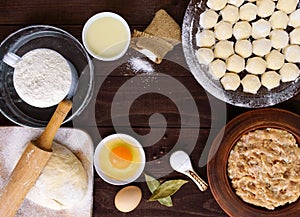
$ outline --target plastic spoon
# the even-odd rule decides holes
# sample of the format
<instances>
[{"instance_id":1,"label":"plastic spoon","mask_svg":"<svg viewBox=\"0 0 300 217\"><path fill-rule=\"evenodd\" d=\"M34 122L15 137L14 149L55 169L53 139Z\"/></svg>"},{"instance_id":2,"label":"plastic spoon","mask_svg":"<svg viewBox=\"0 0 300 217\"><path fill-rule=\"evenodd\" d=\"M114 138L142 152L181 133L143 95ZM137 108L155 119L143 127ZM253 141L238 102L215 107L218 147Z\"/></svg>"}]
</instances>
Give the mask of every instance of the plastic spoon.
<instances>
[{"instance_id":1,"label":"plastic spoon","mask_svg":"<svg viewBox=\"0 0 300 217\"><path fill-rule=\"evenodd\" d=\"M191 163L189 156L183 151L176 151L171 155L170 160L171 167L176 171L185 175L191 178L196 184L201 191L205 191L206 190L208 186L199 176L194 170Z\"/></svg>"}]
</instances>

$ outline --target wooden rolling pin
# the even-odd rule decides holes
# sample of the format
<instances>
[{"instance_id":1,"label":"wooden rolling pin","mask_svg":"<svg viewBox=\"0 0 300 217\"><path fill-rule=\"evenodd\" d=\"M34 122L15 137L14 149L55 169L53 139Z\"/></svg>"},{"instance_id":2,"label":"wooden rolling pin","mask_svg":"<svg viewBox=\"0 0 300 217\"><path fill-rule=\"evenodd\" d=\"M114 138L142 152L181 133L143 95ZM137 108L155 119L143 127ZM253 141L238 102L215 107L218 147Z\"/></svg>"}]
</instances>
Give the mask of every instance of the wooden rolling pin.
<instances>
[{"instance_id":1,"label":"wooden rolling pin","mask_svg":"<svg viewBox=\"0 0 300 217\"><path fill-rule=\"evenodd\" d=\"M0 195L0 217L14 217L26 196L35 183L43 169L47 163L51 155L52 151L52 143L56 133L60 126L70 110L72 106L72 102L68 100L64 100L59 103L57 108L43 132L37 140L29 142L29 143L18 162L12 173L6 186L1 190Z\"/></svg>"}]
</instances>

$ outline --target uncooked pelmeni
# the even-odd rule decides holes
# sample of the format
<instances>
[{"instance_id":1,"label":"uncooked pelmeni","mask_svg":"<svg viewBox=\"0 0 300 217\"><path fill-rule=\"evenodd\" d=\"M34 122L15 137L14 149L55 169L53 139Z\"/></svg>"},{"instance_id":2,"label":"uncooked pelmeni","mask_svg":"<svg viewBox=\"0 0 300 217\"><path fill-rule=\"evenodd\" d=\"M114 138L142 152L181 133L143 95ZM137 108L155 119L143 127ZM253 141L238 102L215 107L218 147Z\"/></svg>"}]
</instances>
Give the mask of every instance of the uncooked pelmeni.
<instances>
[{"instance_id":1,"label":"uncooked pelmeni","mask_svg":"<svg viewBox=\"0 0 300 217\"><path fill-rule=\"evenodd\" d=\"M275 9L275 3L271 0L260 0L256 2L257 8L258 6L258 11L257 15L263 18L264 18L268 17L272 15Z\"/></svg>"},{"instance_id":2,"label":"uncooked pelmeni","mask_svg":"<svg viewBox=\"0 0 300 217\"><path fill-rule=\"evenodd\" d=\"M240 56L236 54L233 54L233 55L229 57L226 61L227 66L227 70L229 71L238 73L244 70L245 68L245 59Z\"/></svg>"},{"instance_id":3,"label":"uncooked pelmeni","mask_svg":"<svg viewBox=\"0 0 300 217\"><path fill-rule=\"evenodd\" d=\"M263 38L269 36L271 30L271 26L270 22L267 21L263 19L261 19L253 23L252 24L252 36L254 39Z\"/></svg>"},{"instance_id":4,"label":"uncooked pelmeni","mask_svg":"<svg viewBox=\"0 0 300 217\"><path fill-rule=\"evenodd\" d=\"M252 43L248 40L238 40L237 42L236 40L235 47L235 52L241 56L241 57L246 58L247 58L252 55L253 49L252 51L253 47L252 49Z\"/></svg>"},{"instance_id":5,"label":"uncooked pelmeni","mask_svg":"<svg viewBox=\"0 0 300 217\"><path fill-rule=\"evenodd\" d=\"M230 5L225 6L221 11L221 13L223 20L233 24L234 23L239 19L239 9L235 6L231 5Z\"/></svg>"},{"instance_id":6,"label":"uncooked pelmeni","mask_svg":"<svg viewBox=\"0 0 300 217\"><path fill-rule=\"evenodd\" d=\"M200 47L212 47L215 43L215 33L213 31L209 30L204 30L202 31L197 33L196 36L196 45Z\"/></svg>"},{"instance_id":7,"label":"uncooked pelmeni","mask_svg":"<svg viewBox=\"0 0 300 217\"><path fill-rule=\"evenodd\" d=\"M56 210L67 209L72 207L82 200L86 193L88 185L87 178L87 174L81 163L77 158L70 150L63 146L59 144L54 142L52 148L53 152L47 164L33 187L28 194L27 198L32 201L39 205L52 209Z\"/></svg>"},{"instance_id":8,"label":"uncooked pelmeni","mask_svg":"<svg viewBox=\"0 0 300 217\"><path fill-rule=\"evenodd\" d=\"M296 28L291 32L290 33L290 44L295 44L300 45L300 28Z\"/></svg>"},{"instance_id":9,"label":"uncooked pelmeni","mask_svg":"<svg viewBox=\"0 0 300 217\"><path fill-rule=\"evenodd\" d=\"M237 7L240 7L244 2L244 0L228 0L228 3L233 5Z\"/></svg>"},{"instance_id":10,"label":"uncooked pelmeni","mask_svg":"<svg viewBox=\"0 0 300 217\"><path fill-rule=\"evenodd\" d=\"M246 71L247 71L252 74L256 74L257 75L262 74L266 71L267 65L266 61L263 58L259 57L252 57L247 60L246 67Z\"/></svg>"},{"instance_id":11,"label":"uncooked pelmeni","mask_svg":"<svg viewBox=\"0 0 300 217\"><path fill-rule=\"evenodd\" d=\"M285 61L285 57L282 53L277 50L273 50L268 54L266 56L267 68L271 69L272 70L278 70L283 66Z\"/></svg>"},{"instance_id":12,"label":"uncooked pelmeni","mask_svg":"<svg viewBox=\"0 0 300 217\"><path fill-rule=\"evenodd\" d=\"M288 33L284 30L278 29L274 29L270 34L270 38L272 45L275 49L281 49L286 47L289 43L289 37Z\"/></svg>"},{"instance_id":13,"label":"uncooked pelmeni","mask_svg":"<svg viewBox=\"0 0 300 217\"><path fill-rule=\"evenodd\" d=\"M226 71L226 66L225 62L219 59L218 59L216 60L215 60L209 64L209 70L210 74L212 74L215 79L220 79L223 75L224 77L224 75Z\"/></svg>"},{"instance_id":14,"label":"uncooked pelmeni","mask_svg":"<svg viewBox=\"0 0 300 217\"><path fill-rule=\"evenodd\" d=\"M292 63L285 63L282 68L281 68L279 72L281 76L281 81L284 82L288 82L296 80L299 76L300 75L300 71L296 64Z\"/></svg>"},{"instance_id":15,"label":"uncooked pelmeni","mask_svg":"<svg viewBox=\"0 0 300 217\"><path fill-rule=\"evenodd\" d=\"M281 11L277 11L273 13L269 20L270 23L273 29L286 29L289 22L289 17L285 12ZM299 18L300 20L300 17Z\"/></svg>"},{"instance_id":16,"label":"uncooked pelmeni","mask_svg":"<svg viewBox=\"0 0 300 217\"><path fill-rule=\"evenodd\" d=\"M296 10L297 5L299 1L300 0L278 0L277 5L276 4L277 9L285 12L288 14Z\"/></svg>"},{"instance_id":17,"label":"uncooked pelmeni","mask_svg":"<svg viewBox=\"0 0 300 217\"><path fill-rule=\"evenodd\" d=\"M271 40L264 38L259 38L261 39L257 39L252 42L253 46L253 52L255 55L263 57L264 56L270 52L272 47L272 45Z\"/></svg>"},{"instance_id":18,"label":"uncooked pelmeni","mask_svg":"<svg viewBox=\"0 0 300 217\"><path fill-rule=\"evenodd\" d=\"M199 23L202 28L207 29L213 28L216 24L219 16L214 10L207 10L202 13L201 12Z\"/></svg>"},{"instance_id":19,"label":"uncooked pelmeni","mask_svg":"<svg viewBox=\"0 0 300 217\"><path fill-rule=\"evenodd\" d=\"M240 18L241 20L250 21L255 20L258 12L258 8L255 4L251 3L247 3L243 5L240 8Z\"/></svg>"},{"instance_id":20,"label":"uncooked pelmeni","mask_svg":"<svg viewBox=\"0 0 300 217\"><path fill-rule=\"evenodd\" d=\"M208 65L214 58L214 54L212 50L213 49L207 48L201 48L196 51L196 56L198 60L199 63L202 64Z\"/></svg>"},{"instance_id":21,"label":"uncooked pelmeni","mask_svg":"<svg viewBox=\"0 0 300 217\"><path fill-rule=\"evenodd\" d=\"M261 82L262 86L266 87L269 90L273 89L279 86L280 84L281 77L277 72L273 71L268 71L264 73L261 77Z\"/></svg>"},{"instance_id":22,"label":"uncooked pelmeni","mask_svg":"<svg viewBox=\"0 0 300 217\"><path fill-rule=\"evenodd\" d=\"M216 43L214 51L215 58L227 59L230 56L234 53L234 49L233 47L234 43L232 41L224 40L225 41L220 41Z\"/></svg>"},{"instance_id":23,"label":"uncooked pelmeni","mask_svg":"<svg viewBox=\"0 0 300 217\"><path fill-rule=\"evenodd\" d=\"M300 27L300 9L295 10L297 11L292 12L289 16L289 21L288 25L293 27L295 28Z\"/></svg>"},{"instance_id":24,"label":"uncooked pelmeni","mask_svg":"<svg viewBox=\"0 0 300 217\"><path fill-rule=\"evenodd\" d=\"M240 21L236 23L235 22L233 29L233 34L237 41L238 40L245 39L249 38L249 37L252 33L252 28L250 24L248 23L250 22L244 21Z\"/></svg>"},{"instance_id":25,"label":"uncooked pelmeni","mask_svg":"<svg viewBox=\"0 0 300 217\"><path fill-rule=\"evenodd\" d=\"M250 74L247 74L241 81L242 87L243 85L243 92L251 93L252 94L256 94L260 88L261 87L261 83L258 76Z\"/></svg>"},{"instance_id":26,"label":"uncooked pelmeni","mask_svg":"<svg viewBox=\"0 0 300 217\"><path fill-rule=\"evenodd\" d=\"M290 45L286 47L283 51L284 55L285 55L285 59L289 62L294 63L299 63L300 61L300 46L298 45Z\"/></svg>"},{"instance_id":27,"label":"uncooked pelmeni","mask_svg":"<svg viewBox=\"0 0 300 217\"><path fill-rule=\"evenodd\" d=\"M232 37L232 24L226 21L219 21L221 22L217 23L214 29L215 33L215 37L219 40L224 40L228 39Z\"/></svg>"},{"instance_id":28,"label":"uncooked pelmeni","mask_svg":"<svg viewBox=\"0 0 300 217\"><path fill-rule=\"evenodd\" d=\"M223 9L226 5L228 1L229 0L207 0L207 3L206 3L208 7L214 10L219 10Z\"/></svg>"},{"instance_id":29,"label":"uncooked pelmeni","mask_svg":"<svg viewBox=\"0 0 300 217\"><path fill-rule=\"evenodd\" d=\"M233 91L237 90L237 89L240 85L240 77L235 73L233 73L229 72L225 74L220 81L223 86L225 90L231 90Z\"/></svg>"}]
</instances>

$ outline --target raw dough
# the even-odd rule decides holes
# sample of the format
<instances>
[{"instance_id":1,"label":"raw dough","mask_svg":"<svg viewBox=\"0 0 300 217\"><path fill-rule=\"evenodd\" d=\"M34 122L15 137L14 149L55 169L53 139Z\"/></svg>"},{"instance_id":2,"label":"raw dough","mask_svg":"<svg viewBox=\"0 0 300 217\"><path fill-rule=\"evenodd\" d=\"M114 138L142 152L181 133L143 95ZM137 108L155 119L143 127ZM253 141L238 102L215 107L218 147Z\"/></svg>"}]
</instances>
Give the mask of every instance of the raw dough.
<instances>
[{"instance_id":1,"label":"raw dough","mask_svg":"<svg viewBox=\"0 0 300 217\"><path fill-rule=\"evenodd\" d=\"M80 202L85 195L87 190L87 174L83 167L81 162L77 158L70 150L63 146L59 144L54 142L52 147L53 151L52 155L43 171L33 187L28 194L27 198L39 205L52 209L56 210L67 209L73 207L76 203Z\"/></svg>"},{"instance_id":2,"label":"raw dough","mask_svg":"<svg viewBox=\"0 0 300 217\"><path fill-rule=\"evenodd\" d=\"M290 34L290 42L291 44L295 44L300 45L300 28L295 28Z\"/></svg>"},{"instance_id":3,"label":"raw dough","mask_svg":"<svg viewBox=\"0 0 300 217\"><path fill-rule=\"evenodd\" d=\"M283 67L281 68L279 72L280 72L282 82L288 82L296 80L300 74L300 71L296 64L290 63L285 63Z\"/></svg>"},{"instance_id":4,"label":"raw dough","mask_svg":"<svg viewBox=\"0 0 300 217\"><path fill-rule=\"evenodd\" d=\"M229 0L207 0L207 3L206 3L208 7L214 10L220 10L224 8L228 1Z\"/></svg>"},{"instance_id":5,"label":"raw dough","mask_svg":"<svg viewBox=\"0 0 300 217\"><path fill-rule=\"evenodd\" d=\"M233 28L233 34L234 36L237 40L246 39L251 35L252 31L251 24L250 26L249 22L245 21L240 21L236 23Z\"/></svg>"},{"instance_id":6,"label":"raw dough","mask_svg":"<svg viewBox=\"0 0 300 217\"><path fill-rule=\"evenodd\" d=\"M269 90L270 90L279 86L280 84L281 77L277 72L273 71L268 71L264 73L261 78L261 82L263 86L264 86Z\"/></svg>"},{"instance_id":7,"label":"raw dough","mask_svg":"<svg viewBox=\"0 0 300 217\"><path fill-rule=\"evenodd\" d=\"M219 21L221 22L217 23L214 29L215 33L215 37L219 40L224 40L228 39L232 37L232 24L226 21Z\"/></svg>"},{"instance_id":8,"label":"raw dough","mask_svg":"<svg viewBox=\"0 0 300 217\"><path fill-rule=\"evenodd\" d=\"M298 45L290 45L286 47L283 51L284 55L285 55L285 59L289 62L295 63L299 63L300 61L300 46Z\"/></svg>"},{"instance_id":9,"label":"raw dough","mask_svg":"<svg viewBox=\"0 0 300 217\"><path fill-rule=\"evenodd\" d=\"M227 66L227 70L229 71L238 73L244 70L245 68L245 59L240 56L236 54L234 54L228 58L226 62Z\"/></svg>"},{"instance_id":10,"label":"raw dough","mask_svg":"<svg viewBox=\"0 0 300 217\"><path fill-rule=\"evenodd\" d=\"M289 16L289 21L288 25L293 27L295 28L300 27L300 9L295 10L297 11L292 12Z\"/></svg>"},{"instance_id":11,"label":"raw dough","mask_svg":"<svg viewBox=\"0 0 300 217\"><path fill-rule=\"evenodd\" d=\"M277 5L277 9L281 10L287 13L288 14L296 10L297 5L299 0L278 0Z\"/></svg>"},{"instance_id":12,"label":"raw dough","mask_svg":"<svg viewBox=\"0 0 300 217\"><path fill-rule=\"evenodd\" d=\"M207 10L202 13L201 13L199 22L201 27L205 29L209 29L214 27L216 25L218 18L219 15L213 10Z\"/></svg>"},{"instance_id":13,"label":"raw dough","mask_svg":"<svg viewBox=\"0 0 300 217\"><path fill-rule=\"evenodd\" d=\"M269 20L269 22L270 22L273 29L286 29L289 22L289 18L287 14L284 12L281 11L277 11L273 13ZM300 20L300 17L299 18Z\"/></svg>"},{"instance_id":14,"label":"raw dough","mask_svg":"<svg viewBox=\"0 0 300 217\"><path fill-rule=\"evenodd\" d=\"M240 18L241 20L250 21L255 20L258 12L258 9L256 5L252 3L247 3L243 5L240 8Z\"/></svg>"},{"instance_id":15,"label":"raw dough","mask_svg":"<svg viewBox=\"0 0 300 217\"><path fill-rule=\"evenodd\" d=\"M239 11L237 7L232 5L227 5L223 10L222 8L221 13L223 20L233 24L234 23L239 19Z\"/></svg>"},{"instance_id":16,"label":"raw dough","mask_svg":"<svg viewBox=\"0 0 300 217\"><path fill-rule=\"evenodd\" d=\"M252 24L252 37L255 39L261 38L269 36L271 29L271 24L267 21L263 19L261 19L253 23Z\"/></svg>"},{"instance_id":17,"label":"raw dough","mask_svg":"<svg viewBox=\"0 0 300 217\"><path fill-rule=\"evenodd\" d=\"M228 0L228 3L237 6L235 7L240 7L244 2L244 0Z\"/></svg>"},{"instance_id":18,"label":"raw dough","mask_svg":"<svg viewBox=\"0 0 300 217\"><path fill-rule=\"evenodd\" d=\"M213 31L209 30L204 30L202 31L197 33L196 36L196 42L197 46L202 47L210 47L214 45L215 43L215 35Z\"/></svg>"},{"instance_id":19,"label":"raw dough","mask_svg":"<svg viewBox=\"0 0 300 217\"><path fill-rule=\"evenodd\" d=\"M225 41L219 41L215 46L214 55L215 53L215 58L227 59L230 56L234 53L233 44L235 44L231 41L223 40Z\"/></svg>"},{"instance_id":20,"label":"raw dough","mask_svg":"<svg viewBox=\"0 0 300 217\"><path fill-rule=\"evenodd\" d=\"M267 65L266 61L262 58L260 57L252 57L247 60L246 68L246 72L247 71L252 74L259 75L257 74L262 74L266 71Z\"/></svg>"},{"instance_id":21,"label":"raw dough","mask_svg":"<svg viewBox=\"0 0 300 217\"><path fill-rule=\"evenodd\" d=\"M265 18L268 17L272 15L275 9L275 3L271 0L260 0L256 2L256 4L258 8L258 16L263 17L261 18Z\"/></svg>"},{"instance_id":22,"label":"raw dough","mask_svg":"<svg viewBox=\"0 0 300 217\"><path fill-rule=\"evenodd\" d=\"M285 56L280 52L277 50L273 50L267 55L266 56L267 68L274 70L279 70L283 65L285 60Z\"/></svg>"},{"instance_id":23,"label":"raw dough","mask_svg":"<svg viewBox=\"0 0 300 217\"><path fill-rule=\"evenodd\" d=\"M276 49L281 49L286 47L289 43L289 36L287 32L283 30L279 29L274 29L270 34L270 39L272 43L272 46Z\"/></svg>"},{"instance_id":24,"label":"raw dough","mask_svg":"<svg viewBox=\"0 0 300 217\"><path fill-rule=\"evenodd\" d=\"M212 50L213 49L207 48L201 48L196 51L196 56L200 64L203 64L208 65L214 58L214 54Z\"/></svg>"},{"instance_id":25,"label":"raw dough","mask_svg":"<svg viewBox=\"0 0 300 217\"><path fill-rule=\"evenodd\" d=\"M261 56L262 57L269 53L271 51L272 45L271 41L269 39L263 38L259 38L261 39L257 39L252 42L253 46L253 53L257 55L257 56Z\"/></svg>"},{"instance_id":26,"label":"raw dough","mask_svg":"<svg viewBox=\"0 0 300 217\"><path fill-rule=\"evenodd\" d=\"M237 89L240 85L240 77L235 73L227 73L222 77L221 81L221 85L222 84L225 90L230 90L234 91L237 90Z\"/></svg>"},{"instance_id":27,"label":"raw dough","mask_svg":"<svg viewBox=\"0 0 300 217\"><path fill-rule=\"evenodd\" d=\"M235 52L240 55L240 56L244 58L249 58L247 57L251 56L252 52L253 52L252 43L250 41L246 40L238 40L235 44Z\"/></svg>"},{"instance_id":28,"label":"raw dough","mask_svg":"<svg viewBox=\"0 0 300 217\"><path fill-rule=\"evenodd\" d=\"M219 79L220 78L225 74L226 70L226 66L225 62L219 59L218 59L216 60L215 60L209 64L209 71L213 76L215 79Z\"/></svg>"},{"instance_id":29,"label":"raw dough","mask_svg":"<svg viewBox=\"0 0 300 217\"><path fill-rule=\"evenodd\" d=\"M250 74L247 74L241 81L241 83L243 87L243 91L249 93L256 94L259 89L260 89L261 85L261 83L258 77L258 76Z\"/></svg>"}]
</instances>

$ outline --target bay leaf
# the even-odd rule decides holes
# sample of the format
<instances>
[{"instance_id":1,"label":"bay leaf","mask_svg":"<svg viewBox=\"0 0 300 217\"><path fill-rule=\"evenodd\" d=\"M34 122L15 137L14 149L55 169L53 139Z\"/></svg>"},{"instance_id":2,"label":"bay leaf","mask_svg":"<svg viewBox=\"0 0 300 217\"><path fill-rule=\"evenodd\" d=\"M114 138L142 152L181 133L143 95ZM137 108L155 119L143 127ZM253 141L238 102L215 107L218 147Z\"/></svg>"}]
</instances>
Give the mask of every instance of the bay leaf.
<instances>
[{"instance_id":1,"label":"bay leaf","mask_svg":"<svg viewBox=\"0 0 300 217\"><path fill-rule=\"evenodd\" d=\"M160 186L160 182L158 180L151 176L146 174L143 175L145 175L145 179L148 187L151 193L152 193ZM168 207L172 207L173 205L173 204L172 200L170 196L166 196L168 197L162 198L157 200L160 204Z\"/></svg>"},{"instance_id":2,"label":"bay leaf","mask_svg":"<svg viewBox=\"0 0 300 217\"><path fill-rule=\"evenodd\" d=\"M149 201L153 201L164 198L170 196L171 196L177 192L182 186L188 182L189 181L183 180L170 180L163 183L154 191L152 195L149 199Z\"/></svg>"}]
</instances>

